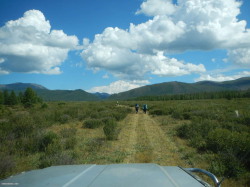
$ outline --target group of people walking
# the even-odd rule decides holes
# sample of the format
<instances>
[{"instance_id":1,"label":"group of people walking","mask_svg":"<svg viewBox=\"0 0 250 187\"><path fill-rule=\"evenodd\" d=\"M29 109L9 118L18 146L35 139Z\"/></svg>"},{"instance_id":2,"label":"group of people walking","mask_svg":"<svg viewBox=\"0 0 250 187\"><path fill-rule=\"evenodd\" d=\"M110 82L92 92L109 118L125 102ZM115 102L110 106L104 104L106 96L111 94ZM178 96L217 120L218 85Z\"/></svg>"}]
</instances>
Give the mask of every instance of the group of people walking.
<instances>
[{"instance_id":1,"label":"group of people walking","mask_svg":"<svg viewBox=\"0 0 250 187\"><path fill-rule=\"evenodd\" d=\"M146 103L145 105L144 103L142 108L144 113L146 114L146 112L148 109ZM136 115L138 112L139 108L139 104L138 103L135 105Z\"/></svg>"}]
</instances>

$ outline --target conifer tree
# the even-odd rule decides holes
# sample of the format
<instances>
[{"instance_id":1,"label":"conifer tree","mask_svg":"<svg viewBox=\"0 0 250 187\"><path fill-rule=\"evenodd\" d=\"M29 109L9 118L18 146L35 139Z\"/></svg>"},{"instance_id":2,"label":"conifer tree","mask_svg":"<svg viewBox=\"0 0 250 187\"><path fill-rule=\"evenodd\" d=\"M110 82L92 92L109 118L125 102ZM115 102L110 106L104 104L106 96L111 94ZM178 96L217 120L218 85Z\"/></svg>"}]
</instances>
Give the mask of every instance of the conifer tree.
<instances>
[{"instance_id":1,"label":"conifer tree","mask_svg":"<svg viewBox=\"0 0 250 187\"><path fill-rule=\"evenodd\" d=\"M4 103L5 105L9 105L9 93L7 89L5 89L3 93L4 95Z\"/></svg>"},{"instance_id":2,"label":"conifer tree","mask_svg":"<svg viewBox=\"0 0 250 187\"><path fill-rule=\"evenodd\" d=\"M21 92L19 92L18 99L20 103L22 103L23 97L23 93Z\"/></svg>"},{"instance_id":3,"label":"conifer tree","mask_svg":"<svg viewBox=\"0 0 250 187\"><path fill-rule=\"evenodd\" d=\"M33 103L34 102L35 92L31 89L33 88L28 87L27 88L23 96L22 104L23 103L24 104L28 102Z\"/></svg>"},{"instance_id":4,"label":"conifer tree","mask_svg":"<svg viewBox=\"0 0 250 187\"><path fill-rule=\"evenodd\" d=\"M3 92L0 91L0 105L4 104L4 96Z\"/></svg>"},{"instance_id":5,"label":"conifer tree","mask_svg":"<svg viewBox=\"0 0 250 187\"><path fill-rule=\"evenodd\" d=\"M18 102L16 94L13 89L9 97L9 105L14 105L18 104Z\"/></svg>"}]
</instances>

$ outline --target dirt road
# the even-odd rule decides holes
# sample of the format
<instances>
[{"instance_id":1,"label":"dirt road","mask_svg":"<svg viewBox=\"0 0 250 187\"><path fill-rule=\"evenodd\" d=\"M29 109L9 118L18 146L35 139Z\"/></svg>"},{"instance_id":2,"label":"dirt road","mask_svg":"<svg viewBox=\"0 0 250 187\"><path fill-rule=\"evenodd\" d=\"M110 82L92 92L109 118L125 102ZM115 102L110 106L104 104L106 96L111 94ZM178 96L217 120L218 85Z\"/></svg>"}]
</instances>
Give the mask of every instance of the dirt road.
<instances>
[{"instance_id":1,"label":"dirt road","mask_svg":"<svg viewBox=\"0 0 250 187\"><path fill-rule=\"evenodd\" d=\"M178 149L171 140L167 133L163 131L160 124L147 114L145 114L140 110L139 113L129 114L124 121L123 129L122 129L119 140L122 145L123 149L128 153L126 157L123 162L126 163L155 163L161 165L175 166L177 165L184 164L182 160L179 157L178 153Z\"/></svg>"}]
</instances>

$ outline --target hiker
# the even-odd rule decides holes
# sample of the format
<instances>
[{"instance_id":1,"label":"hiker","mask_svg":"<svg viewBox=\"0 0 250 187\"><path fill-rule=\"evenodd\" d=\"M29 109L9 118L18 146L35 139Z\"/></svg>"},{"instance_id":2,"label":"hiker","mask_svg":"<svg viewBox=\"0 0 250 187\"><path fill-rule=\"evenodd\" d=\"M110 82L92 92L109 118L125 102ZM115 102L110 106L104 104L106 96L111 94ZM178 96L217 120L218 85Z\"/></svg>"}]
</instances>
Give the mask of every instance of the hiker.
<instances>
[{"instance_id":1,"label":"hiker","mask_svg":"<svg viewBox=\"0 0 250 187\"><path fill-rule=\"evenodd\" d=\"M145 114L146 114L147 106L146 104L143 104L143 108L142 108Z\"/></svg>"},{"instance_id":2,"label":"hiker","mask_svg":"<svg viewBox=\"0 0 250 187\"><path fill-rule=\"evenodd\" d=\"M139 107L138 103L135 105L136 115L138 112Z\"/></svg>"}]
</instances>

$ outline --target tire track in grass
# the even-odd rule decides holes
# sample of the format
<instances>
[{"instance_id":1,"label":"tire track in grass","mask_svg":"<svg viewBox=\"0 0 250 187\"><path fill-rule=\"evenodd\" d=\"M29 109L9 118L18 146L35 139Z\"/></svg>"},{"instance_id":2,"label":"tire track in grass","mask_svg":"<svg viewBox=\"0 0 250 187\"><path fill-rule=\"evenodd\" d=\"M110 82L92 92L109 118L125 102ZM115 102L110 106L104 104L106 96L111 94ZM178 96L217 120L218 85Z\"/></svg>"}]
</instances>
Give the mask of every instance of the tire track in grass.
<instances>
[{"instance_id":1,"label":"tire track in grass","mask_svg":"<svg viewBox=\"0 0 250 187\"><path fill-rule=\"evenodd\" d=\"M141 110L137 115L138 115L139 119L137 128L135 129L137 134L137 141L135 145L134 144L134 148L136 151L135 158L134 158L135 163L152 163L152 153L153 147L146 132L146 131L143 119L143 115L144 115Z\"/></svg>"},{"instance_id":2,"label":"tire track in grass","mask_svg":"<svg viewBox=\"0 0 250 187\"><path fill-rule=\"evenodd\" d=\"M148 114L144 114L143 113L141 121L142 120L145 131L149 140L149 144L152 146L151 161L152 163L156 163L160 165L171 166L176 166L181 164L182 162L178 155L178 148L172 143L170 139L165 132L161 129L160 124L151 118L150 118Z\"/></svg>"},{"instance_id":3,"label":"tire track in grass","mask_svg":"<svg viewBox=\"0 0 250 187\"><path fill-rule=\"evenodd\" d=\"M125 163L135 163L134 158L136 150L135 151L134 145L136 144L137 140L137 134L136 129L138 125L139 117L139 115L133 114L129 114L127 118L125 126L124 126L121 134L121 138L123 141L122 145L123 144L125 148L124 149L127 153L128 154L126 158L122 161Z\"/></svg>"},{"instance_id":4,"label":"tire track in grass","mask_svg":"<svg viewBox=\"0 0 250 187\"><path fill-rule=\"evenodd\" d=\"M141 110L136 114L129 114L123 121L122 130L119 136L119 141L113 144L117 144L115 149L123 150L126 154L126 156L122 162L125 163L155 163L160 165L171 166L184 165L184 161L179 158L178 149L175 144L171 141L171 137L160 127L161 123L157 122L151 117L147 114L144 114Z\"/></svg>"}]
</instances>

